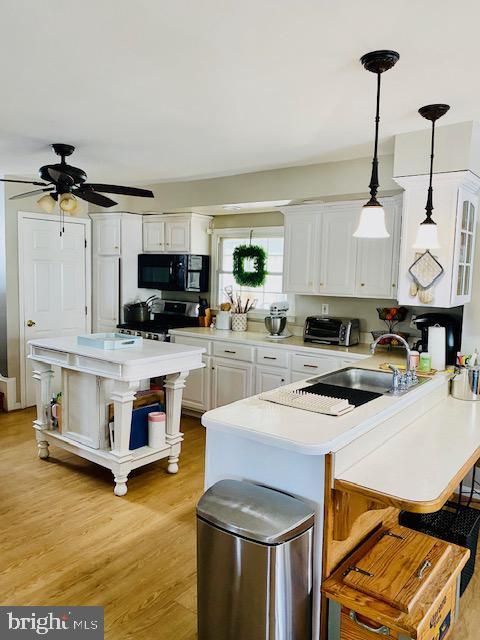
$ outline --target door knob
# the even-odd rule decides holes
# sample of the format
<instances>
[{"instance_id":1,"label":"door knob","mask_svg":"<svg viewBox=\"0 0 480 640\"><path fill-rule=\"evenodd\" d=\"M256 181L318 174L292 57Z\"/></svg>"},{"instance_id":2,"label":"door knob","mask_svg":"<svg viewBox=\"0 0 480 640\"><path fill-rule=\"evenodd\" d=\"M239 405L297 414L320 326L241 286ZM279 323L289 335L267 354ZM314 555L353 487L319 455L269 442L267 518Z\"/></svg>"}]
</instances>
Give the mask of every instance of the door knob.
<instances>
[{"instance_id":1,"label":"door knob","mask_svg":"<svg viewBox=\"0 0 480 640\"><path fill-rule=\"evenodd\" d=\"M36 322L32 320L28 320L26 324L27 324L28 328L29 327L35 326Z\"/></svg>"}]
</instances>

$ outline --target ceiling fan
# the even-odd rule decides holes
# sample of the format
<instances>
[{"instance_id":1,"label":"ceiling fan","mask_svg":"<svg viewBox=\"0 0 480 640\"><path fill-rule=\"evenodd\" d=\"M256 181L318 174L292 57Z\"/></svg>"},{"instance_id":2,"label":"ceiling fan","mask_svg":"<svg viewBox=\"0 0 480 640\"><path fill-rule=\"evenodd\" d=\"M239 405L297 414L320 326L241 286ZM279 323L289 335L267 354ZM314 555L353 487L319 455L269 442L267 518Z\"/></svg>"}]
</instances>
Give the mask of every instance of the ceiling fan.
<instances>
[{"instance_id":1,"label":"ceiling fan","mask_svg":"<svg viewBox=\"0 0 480 640\"><path fill-rule=\"evenodd\" d=\"M103 194L104 193L154 198L154 193L150 190L133 187L87 182L87 174L81 169L66 163L65 158L71 155L76 148L72 145L60 143L51 144L54 151L61 159L59 163L42 166L39 170L39 174L43 182L11 179L0 179L0 181L29 184L41 187L41 188L12 196L11 200L24 198L40 194L44 194L36 203L45 211L51 214L58 200L61 210L69 213L74 213L77 207L77 197L90 203L103 207L112 207L118 203Z\"/></svg>"}]
</instances>

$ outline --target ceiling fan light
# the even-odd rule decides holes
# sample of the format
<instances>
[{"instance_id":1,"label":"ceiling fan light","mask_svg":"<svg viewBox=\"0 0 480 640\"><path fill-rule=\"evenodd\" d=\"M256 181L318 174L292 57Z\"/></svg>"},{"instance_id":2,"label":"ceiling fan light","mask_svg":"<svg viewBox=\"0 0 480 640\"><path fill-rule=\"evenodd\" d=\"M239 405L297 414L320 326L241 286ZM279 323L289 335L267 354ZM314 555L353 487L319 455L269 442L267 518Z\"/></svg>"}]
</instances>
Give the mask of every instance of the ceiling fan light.
<instances>
[{"instance_id":1,"label":"ceiling fan light","mask_svg":"<svg viewBox=\"0 0 480 640\"><path fill-rule=\"evenodd\" d=\"M60 196L59 203L60 207L64 212L69 213L74 213L78 207L78 203L76 198L70 193L65 193Z\"/></svg>"},{"instance_id":2,"label":"ceiling fan light","mask_svg":"<svg viewBox=\"0 0 480 640\"><path fill-rule=\"evenodd\" d=\"M412 248L422 250L439 249L441 246L438 237L438 226L431 220L427 220L419 225L415 241Z\"/></svg>"},{"instance_id":3,"label":"ceiling fan light","mask_svg":"<svg viewBox=\"0 0 480 640\"><path fill-rule=\"evenodd\" d=\"M55 199L49 194L45 194L37 201L37 205L46 213L52 213L55 207L56 203Z\"/></svg>"},{"instance_id":4,"label":"ceiling fan light","mask_svg":"<svg viewBox=\"0 0 480 640\"><path fill-rule=\"evenodd\" d=\"M362 209L360 216L359 223L356 230L353 235L355 238L388 238L390 235L387 230L385 222L385 213L384 208L380 204L372 205L367 204Z\"/></svg>"}]
</instances>

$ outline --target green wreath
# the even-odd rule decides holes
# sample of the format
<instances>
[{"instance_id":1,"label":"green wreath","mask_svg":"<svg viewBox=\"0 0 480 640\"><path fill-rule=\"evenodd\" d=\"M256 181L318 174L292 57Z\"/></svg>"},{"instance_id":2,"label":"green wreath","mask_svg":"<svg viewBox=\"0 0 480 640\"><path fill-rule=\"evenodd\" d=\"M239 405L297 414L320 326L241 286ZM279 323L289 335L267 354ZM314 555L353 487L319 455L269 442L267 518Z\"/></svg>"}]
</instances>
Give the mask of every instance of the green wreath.
<instances>
[{"instance_id":1,"label":"green wreath","mask_svg":"<svg viewBox=\"0 0 480 640\"><path fill-rule=\"evenodd\" d=\"M267 255L265 250L261 247L257 245L238 245L233 252L233 273L236 283L242 286L253 287L259 287L263 285L267 276L266 263ZM249 266L254 267L247 270L245 268L245 260L251 261Z\"/></svg>"}]
</instances>

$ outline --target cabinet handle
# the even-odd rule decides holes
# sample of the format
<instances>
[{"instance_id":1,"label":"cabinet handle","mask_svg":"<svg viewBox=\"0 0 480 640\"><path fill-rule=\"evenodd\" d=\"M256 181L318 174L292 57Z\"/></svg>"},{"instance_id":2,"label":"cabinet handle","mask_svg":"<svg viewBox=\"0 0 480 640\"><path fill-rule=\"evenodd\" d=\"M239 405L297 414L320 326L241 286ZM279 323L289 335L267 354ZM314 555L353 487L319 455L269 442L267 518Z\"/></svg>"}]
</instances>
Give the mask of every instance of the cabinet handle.
<instances>
[{"instance_id":1,"label":"cabinet handle","mask_svg":"<svg viewBox=\"0 0 480 640\"><path fill-rule=\"evenodd\" d=\"M320 286L324 286L324 283L322 282L320 282Z\"/></svg>"},{"instance_id":2,"label":"cabinet handle","mask_svg":"<svg viewBox=\"0 0 480 640\"><path fill-rule=\"evenodd\" d=\"M282 377L281 382L285 382L285 379L283 378Z\"/></svg>"},{"instance_id":3,"label":"cabinet handle","mask_svg":"<svg viewBox=\"0 0 480 640\"><path fill-rule=\"evenodd\" d=\"M351 610L349 618L358 626L363 629L375 634L381 635L388 636L390 635L390 631L388 627L384 626L379 627L375 628L363 623L359 621L355 612Z\"/></svg>"},{"instance_id":4,"label":"cabinet handle","mask_svg":"<svg viewBox=\"0 0 480 640\"><path fill-rule=\"evenodd\" d=\"M307 368L316 368L314 369L318 368L318 365L306 364L302 365Z\"/></svg>"},{"instance_id":5,"label":"cabinet handle","mask_svg":"<svg viewBox=\"0 0 480 640\"><path fill-rule=\"evenodd\" d=\"M224 353L236 354L236 351L230 350L224 350Z\"/></svg>"},{"instance_id":6,"label":"cabinet handle","mask_svg":"<svg viewBox=\"0 0 480 640\"><path fill-rule=\"evenodd\" d=\"M391 286L393 287L391 288L393 288L397 287L396 286L395 282L394 284L393 282Z\"/></svg>"},{"instance_id":7,"label":"cabinet handle","mask_svg":"<svg viewBox=\"0 0 480 640\"><path fill-rule=\"evenodd\" d=\"M264 359L271 360L277 360L277 357L265 356L263 356Z\"/></svg>"},{"instance_id":8,"label":"cabinet handle","mask_svg":"<svg viewBox=\"0 0 480 640\"><path fill-rule=\"evenodd\" d=\"M361 283L361 286L364 287L365 285L365 283Z\"/></svg>"}]
</instances>

